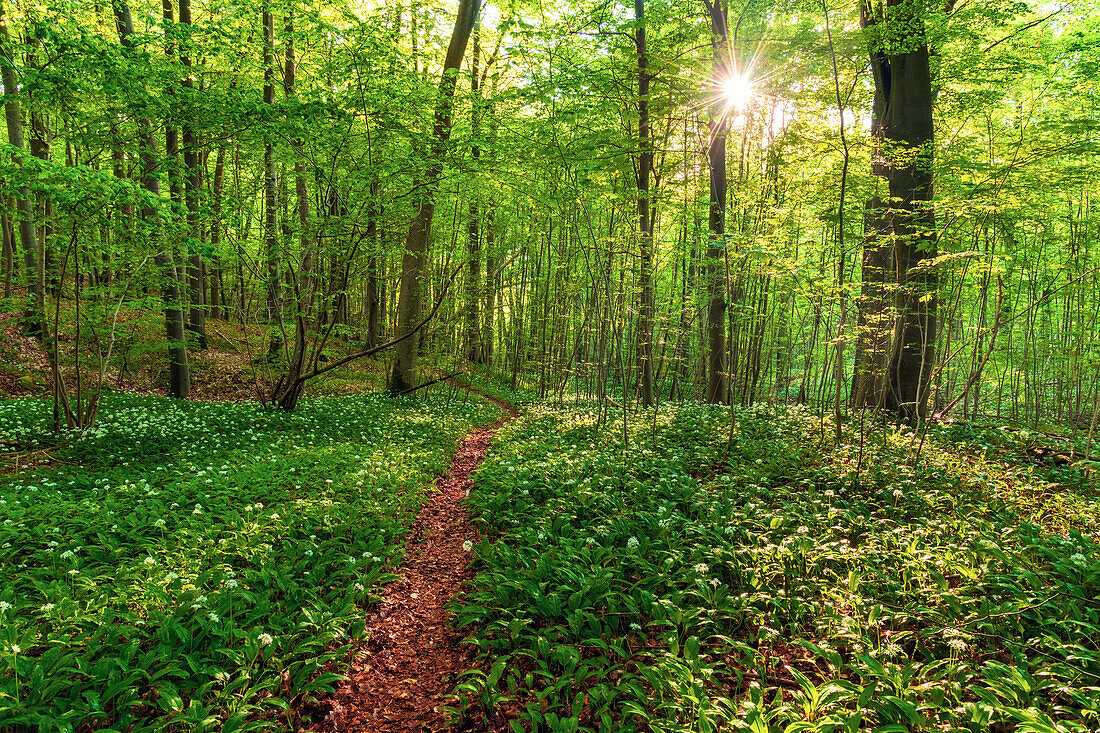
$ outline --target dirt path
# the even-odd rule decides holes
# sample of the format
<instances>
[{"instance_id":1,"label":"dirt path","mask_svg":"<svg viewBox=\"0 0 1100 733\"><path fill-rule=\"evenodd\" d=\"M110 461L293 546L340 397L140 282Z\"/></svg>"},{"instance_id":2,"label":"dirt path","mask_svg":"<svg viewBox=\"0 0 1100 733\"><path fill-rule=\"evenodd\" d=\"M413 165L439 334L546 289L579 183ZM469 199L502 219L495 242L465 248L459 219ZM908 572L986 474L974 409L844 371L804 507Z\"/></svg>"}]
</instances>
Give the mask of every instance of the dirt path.
<instances>
[{"instance_id":1,"label":"dirt path","mask_svg":"<svg viewBox=\"0 0 1100 733\"><path fill-rule=\"evenodd\" d=\"M368 640L356 652L346 681L337 688L336 694L321 701L322 709L303 716L302 730L322 732L397 733L447 730L445 714L440 710L460 673L472 667L473 649L460 643L464 635L449 628L447 605L475 575L467 566L473 556L464 543L476 544L480 538L466 512L464 501L472 482L470 476L484 458L490 440L500 426L517 415L515 407L483 395L508 413L493 425L473 431L464 438L449 468L435 481L436 493L423 507L411 527L406 544L406 563L395 572L400 578L384 588L384 598L367 621Z\"/></svg>"}]
</instances>

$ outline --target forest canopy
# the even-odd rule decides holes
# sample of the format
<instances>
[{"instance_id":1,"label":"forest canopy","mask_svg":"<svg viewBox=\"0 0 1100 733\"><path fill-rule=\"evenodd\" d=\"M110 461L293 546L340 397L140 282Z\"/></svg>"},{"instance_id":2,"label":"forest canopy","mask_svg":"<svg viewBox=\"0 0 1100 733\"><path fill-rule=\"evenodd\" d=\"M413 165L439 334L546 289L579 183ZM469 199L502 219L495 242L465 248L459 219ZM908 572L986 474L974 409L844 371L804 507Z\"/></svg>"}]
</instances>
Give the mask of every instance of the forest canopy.
<instances>
[{"instance_id":1,"label":"forest canopy","mask_svg":"<svg viewBox=\"0 0 1100 733\"><path fill-rule=\"evenodd\" d=\"M63 421L72 428L93 421L99 387L121 371L127 349L112 347L120 324L135 313L158 314L164 324L140 347L164 354L160 384L173 397L190 394L188 359L208 347L208 322L263 329L266 358L254 358L261 400L293 409L306 383L333 359L384 356L395 395L473 363L534 375L543 396L573 388L646 407L671 398L747 404L762 400L797 400L834 408L882 407L903 417L994 414L1020 420L1090 422L1098 396L1097 152L1099 15L1093 3L863 1L859 3L680 0L622 3L316 3L297 0L209 3L115 1L4 4L1 35L7 146L1 159L4 306L44 346Z\"/></svg>"}]
</instances>

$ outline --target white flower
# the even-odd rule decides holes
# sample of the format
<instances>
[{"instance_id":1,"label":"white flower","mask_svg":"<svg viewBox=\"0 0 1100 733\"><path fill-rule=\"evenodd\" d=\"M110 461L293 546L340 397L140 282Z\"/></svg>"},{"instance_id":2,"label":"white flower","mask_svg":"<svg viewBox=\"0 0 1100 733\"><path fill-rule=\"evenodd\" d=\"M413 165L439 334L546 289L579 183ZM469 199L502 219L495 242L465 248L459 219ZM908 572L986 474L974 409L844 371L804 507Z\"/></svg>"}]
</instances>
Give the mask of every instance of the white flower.
<instances>
[{"instance_id":1,"label":"white flower","mask_svg":"<svg viewBox=\"0 0 1100 733\"><path fill-rule=\"evenodd\" d=\"M634 550L638 548L639 542L637 538L632 536L627 541L626 545L628 550Z\"/></svg>"},{"instance_id":2,"label":"white flower","mask_svg":"<svg viewBox=\"0 0 1100 733\"><path fill-rule=\"evenodd\" d=\"M17 645L13 644L10 648L11 650L14 654L18 654L21 652L21 648Z\"/></svg>"},{"instance_id":3,"label":"white flower","mask_svg":"<svg viewBox=\"0 0 1100 733\"><path fill-rule=\"evenodd\" d=\"M40 606L40 611L47 612L51 611L55 607L53 603L48 603Z\"/></svg>"},{"instance_id":4,"label":"white flower","mask_svg":"<svg viewBox=\"0 0 1100 733\"><path fill-rule=\"evenodd\" d=\"M1088 564L1088 560L1083 554L1079 553L1075 553L1069 557L1071 562L1080 567L1086 567Z\"/></svg>"},{"instance_id":5,"label":"white flower","mask_svg":"<svg viewBox=\"0 0 1100 733\"><path fill-rule=\"evenodd\" d=\"M363 591L366 589L365 588L362 584L358 582L354 584L354 588L359 591Z\"/></svg>"},{"instance_id":6,"label":"white flower","mask_svg":"<svg viewBox=\"0 0 1100 733\"><path fill-rule=\"evenodd\" d=\"M208 614L208 618L212 621L216 623L220 620L219 616L216 613L212 612Z\"/></svg>"},{"instance_id":7,"label":"white flower","mask_svg":"<svg viewBox=\"0 0 1100 733\"><path fill-rule=\"evenodd\" d=\"M12 608L11 604L5 601L0 601L0 612L8 610Z\"/></svg>"},{"instance_id":8,"label":"white flower","mask_svg":"<svg viewBox=\"0 0 1100 733\"><path fill-rule=\"evenodd\" d=\"M156 560L152 556L149 556L145 557L143 562L147 565L154 565L156 564Z\"/></svg>"},{"instance_id":9,"label":"white flower","mask_svg":"<svg viewBox=\"0 0 1100 733\"><path fill-rule=\"evenodd\" d=\"M68 550L64 552L59 556L63 559L69 559L74 557L75 553L71 550Z\"/></svg>"},{"instance_id":10,"label":"white flower","mask_svg":"<svg viewBox=\"0 0 1100 733\"><path fill-rule=\"evenodd\" d=\"M635 632L640 632L642 628L640 624L635 623L631 623L630 625L630 629Z\"/></svg>"},{"instance_id":11,"label":"white flower","mask_svg":"<svg viewBox=\"0 0 1100 733\"><path fill-rule=\"evenodd\" d=\"M79 571L75 569L72 569L68 571L69 575L73 576L77 575Z\"/></svg>"},{"instance_id":12,"label":"white flower","mask_svg":"<svg viewBox=\"0 0 1100 733\"><path fill-rule=\"evenodd\" d=\"M166 521L163 519L159 519L154 522L154 526L162 528L166 526Z\"/></svg>"},{"instance_id":13,"label":"white flower","mask_svg":"<svg viewBox=\"0 0 1100 733\"><path fill-rule=\"evenodd\" d=\"M904 653L902 648L899 644L892 642L885 644L882 650L882 655L891 658L900 656Z\"/></svg>"},{"instance_id":14,"label":"white flower","mask_svg":"<svg viewBox=\"0 0 1100 733\"><path fill-rule=\"evenodd\" d=\"M903 492L899 489L895 489L893 492L893 496L895 499L899 499L903 496Z\"/></svg>"},{"instance_id":15,"label":"white flower","mask_svg":"<svg viewBox=\"0 0 1100 733\"><path fill-rule=\"evenodd\" d=\"M223 586L227 588L238 588L238 582L234 579L228 579L223 582Z\"/></svg>"},{"instance_id":16,"label":"white flower","mask_svg":"<svg viewBox=\"0 0 1100 733\"><path fill-rule=\"evenodd\" d=\"M274 513L269 517L273 520L278 520L280 519L280 515L278 513Z\"/></svg>"},{"instance_id":17,"label":"white flower","mask_svg":"<svg viewBox=\"0 0 1100 733\"><path fill-rule=\"evenodd\" d=\"M705 573L709 570L709 566L705 563L699 563L694 566L694 570L699 573Z\"/></svg>"},{"instance_id":18,"label":"white flower","mask_svg":"<svg viewBox=\"0 0 1100 733\"><path fill-rule=\"evenodd\" d=\"M195 508L192 513L194 515L201 515L203 511L199 508Z\"/></svg>"},{"instance_id":19,"label":"white flower","mask_svg":"<svg viewBox=\"0 0 1100 733\"><path fill-rule=\"evenodd\" d=\"M465 541L464 541L462 546L464 551L469 551L472 549L473 545L472 541L468 540L467 540Z\"/></svg>"},{"instance_id":20,"label":"white flower","mask_svg":"<svg viewBox=\"0 0 1100 733\"><path fill-rule=\"evenodd\" d=\"M257 640L261 646L267 646L273 643L273 638L270 634L262 633L257 636Z\"/></svg>"},{"instance_id":21,"label":"white flower","mask_svg":"<svg viewBox=\"0 0 1100 733\"><path fill-rule=\"evenodd\" d=\"M957 637L952 637L947 642L948 647L953 651L960 652L966 651L968 647L965 641Z\"/></svg>"}]
</instances>

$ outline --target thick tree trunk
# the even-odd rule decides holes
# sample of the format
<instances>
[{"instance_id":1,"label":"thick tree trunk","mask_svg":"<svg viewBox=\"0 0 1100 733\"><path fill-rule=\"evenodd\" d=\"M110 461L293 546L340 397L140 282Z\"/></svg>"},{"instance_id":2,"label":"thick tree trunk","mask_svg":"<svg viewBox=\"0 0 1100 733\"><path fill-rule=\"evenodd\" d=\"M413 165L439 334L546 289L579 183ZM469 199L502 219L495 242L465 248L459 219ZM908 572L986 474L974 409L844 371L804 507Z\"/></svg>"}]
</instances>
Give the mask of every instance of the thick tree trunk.
<instances>
[{"instance_id":1,"label":"thick tree trunk","mask_svg":"<svg viewBox=\"0 0 1100 733\"><path fill-rule=\"evenodd\" d=\"M888 0L886 8L874 8L865 1L861 6L861 23L864 28L885 24L887 35L897 32L904 36L900 53L891 54L876 40L870 54L875 83L873 136L878 140L872 171L886 179L891 203L882 226L873 227L889 232L891 243L889 261L895 282L893 304L896 310L889 360L882 379L882 404L904 417L926 416L936 337L937 275L921 263L936 256L935 216L931 204L933 192L932 168L933 150L932 92L928 50L923 21L918 8L901 0ZM879 368L865 359L856 363L874 393L877 389L877 376L866 371ZM886 269L881 254L872 253L872 277L877 263Z\"/></svg>"},{"instance_id":2,"label":"thick tree trunk","mask_svg":"<svg viewBox=\"0 0 1100 733\"><path fill-rule=\"evenodd\" d=\"M408 231L402 264L396 337L400 338L414 330L420 318L423 296L423 278L427 276L427 267L430 231L435 207L435 196L442 173L445 148L451 132L453 99L459 68L477 16L478 4L475 0L461 0L449 46L438 90L432 139L427 168L419 180L420 195L419 206ZM415 386L418 335L414 335L397 344L394 364L389 381L389 391L396 395Z\"/></svg>"},{"instance_id":3,"label":"thick tree trunk","mask_svg":"<svg viewBox=\"0 0 1100 733\"><path fill-rule=\"evenodd\" d=\"M864 229L865 240L862 256L862 276L861 293L858 300L857 336L850 401L850 408L880 408L885 402L886 375L890 353L890 343L893 330L890 285L894 279L893 252L888 240L889 229L884 210L885 204L877 195L866 202Z\"/></svg>"},{"instance_id":4,"label":"thick tree trunk","mask_svg":"<svg viewBox=\"0 0 1100 733\"><path fill-rule=\"evenodd\" d=\"M890 92L887 103L886 138L895 151L888 175L891 200L897 202L892 213L897 281L896 305L898 314L897 335L889 368L889 386L886 405L906 417L926 416L936 337L938 293L937 274L926 267L922 261L936 257L935 217L931 204L933 193L932 165L933 153L932 95L928 52L921 18L916 14L905 23L913 35L909 52L890 57Z\"/></svg>"},{"instance_id":5,"label":"thick tree trunk","mask_svg":"<svg viewBox=\"0 0 1100 733\"><path fill-rule=\"evenodd\" d=\"M710 142L708 150L708 161L710 192L708 224L710 233L704 268L704 279L707 285L708 303L706 325L708 355L705 401L709 403L724 403L727 399L725 320L727 305L726 294L727 286L723 268L725 245L725 215L727 186L726 171L726 135L728 126L727 109L712 112L710 123ZM723 0L705 0L710 17L713 55L711 84L714 89L723 89L728 71L725 55L728 44L727 6Z\"/></svg>"}]
</instances>

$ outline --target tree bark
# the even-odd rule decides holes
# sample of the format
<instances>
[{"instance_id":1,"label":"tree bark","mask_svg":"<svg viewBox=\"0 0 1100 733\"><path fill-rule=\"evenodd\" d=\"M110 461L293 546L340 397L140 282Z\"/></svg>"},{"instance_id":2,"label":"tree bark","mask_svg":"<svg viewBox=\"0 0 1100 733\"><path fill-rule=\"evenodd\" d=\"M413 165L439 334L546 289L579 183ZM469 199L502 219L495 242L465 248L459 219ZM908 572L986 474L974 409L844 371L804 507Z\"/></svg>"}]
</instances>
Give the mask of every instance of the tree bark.
<instances>
[{"instance_id":1,"label":"tree bark","mask_svg":"<svg viewBox=\"0 0 1100 733\"><path fill-rule=\"evenodd\" d=\"M708 348L707 377L705 401L712 404L725 402L727 397L725 328L726 302L726 282L723 271L725 241L725 216L727 185L726 172L726 137L728 126L727 109L711 112L708 160L710 191L708 225L710 232L703 275L707 287L708 303L706 325L706 336ZM722 89L729 72L724 52L728 45L727 6L723 0L704 0L710 17L713 56L711 84L714 89Z\"/></svg>"},{"instance_id":2,"label":"tree bark","mask_svg":"<svg viewBox=\"0 0 1100 733\"><path fill-rule=\"evenodd\" d=\"M481 300L481 248L480 209L476 183L470 196L467 232L467 251L468 265L466 287L466 306L465 335L467 360L475 364L484 364L484 359L481 338L480 312ZM479 82L480 28L475 26L473 34L473 49L470 69L471 89L473 100L471 112L471 164L475 177L478 172L481 150L478 139L482 114Z\"/></svg>"},{"instance_id":3,"label":"tree bark","mask_svg":"<svg viewBox=\"0 0 1100 733\"><path fill-rule=\"evenodd\" d=\"M936 256L936 242L932 172L934 133L932 114L932 93L928 49L923 19L918 8L901 0L887 0L886 7L874 7L866 0L861 5L861 26L873 31L870 55L875 84L872 135L876 142L872 172L885 179L891 200L882 222L876 221L871 228L875 233L866 246L888 252L864 252L872 268L864 275L873 317L886 310L888 304L894 307L892 342L884 374L879 349L887 337L872 327L870 349L865 345L857 361L855 378L864 382L853 394L853 405L881 392L881 404L905 418L926 417L936 337L938 276L923 262ZM888 271L896 283L891 300L885 294ZM893 38L888 49L881 39L882 35ZM880 243L887 233L891 244L885 246ZM885 275L878 281L879 267Z\"/></svg>"},{"instance_id":4,"label":"tree bark","mask_svg":"<svg viewBox=\"0 0 1100 733\"><path fill-rule=\"evenodd\" d=\"M433 132L427 167L419 181L420 197L418 209L408 230L402 265L398 311L397 339L410 333L418 321L422 306L424 278L428 275L427 268L430 232L435 206L435 195L442 175L445 150L451 133L453 100L459 68L477 16L478 4L475 0L461 0L449 45L439 86L435 110ZM416 357L419 338L414 335L397 344L394 364L389 381L389 391L395 395L416 385Z\"/></svg>"},{"instance_id":5,"label":"tree bark","mask_svg":"<svg viewBox=\"0 0 1100 733\"><path fill-rule=\"evenodd\" d=\"M654 292L652 287L653 233L653 219L651 215L650 184L650 172L653 167L653 153L650 128L649 97L650 74L645 21L644 0L634 0L636 28L635 37L637 60L638 104L639 117L638 126L639 155L636 172L637 190L637 210L640 258L638 316L637 325L637 368L640 403L645 409L654 405L653 353L652 345L653 331Z\"/></svg>"},{"instance_id":6,"label":"tree bark","mask_svg":"<svg viewBox=\"0 0 1100 733\"><path fill-rule=\"evenodd\" d=\"M183 157L185 170L184 193L189 239L188 243L189 263L187 270L190 304L188 330L194 337L199 350L207 350L206 319L207 311L205 278L201 248L202 231L198 213L199 196L202 184L202 173L196 133L191 125L185 123L182 128ZM186 35L180 50L180 58L185 70L181 85L184 91L184 104L190 106L195 87L189 50L192 25L190 0L178 0L179 21Z\"/></svg>"},{"instance_id":7,"label":"tree bark","mask_svg":"<svg viewBox=\"0 0 1100 733\"><path fill-rule=\"evenodd\" d=\"M274 147L268 132L265 136L264 159L265 209L264 242L267 260L266 309L270 337L267 355L269 362L278 360L284 347L282 309L281 248L279 239L277 166L274 157ZM274 22L269 3L265 2L262 13L264 41L264 105L274 105Z\"/></svg>"},{"instance_id":8,"label":"tree bark","mask_svg":"<svg viewBox=\"0 0 1100 733\"><path fill-rule=\"evenodd\" d=\"M16 198L20 246L24 253L24 271L27 293L27 302L24 310L23 327L28 335L41 339L44 334L44 292L38 285L38 240L35 223L35 213L28 185L19 185ZM25 148L21 106L15 93L18 88L12 50L2 4L0 0L0 55L4 56L0 64L0 77L8 98L5 104L5 115L9 144L20 151ZM20 166L22 162L16 153L16 164Z\"/></svg>"}]
</instances>

